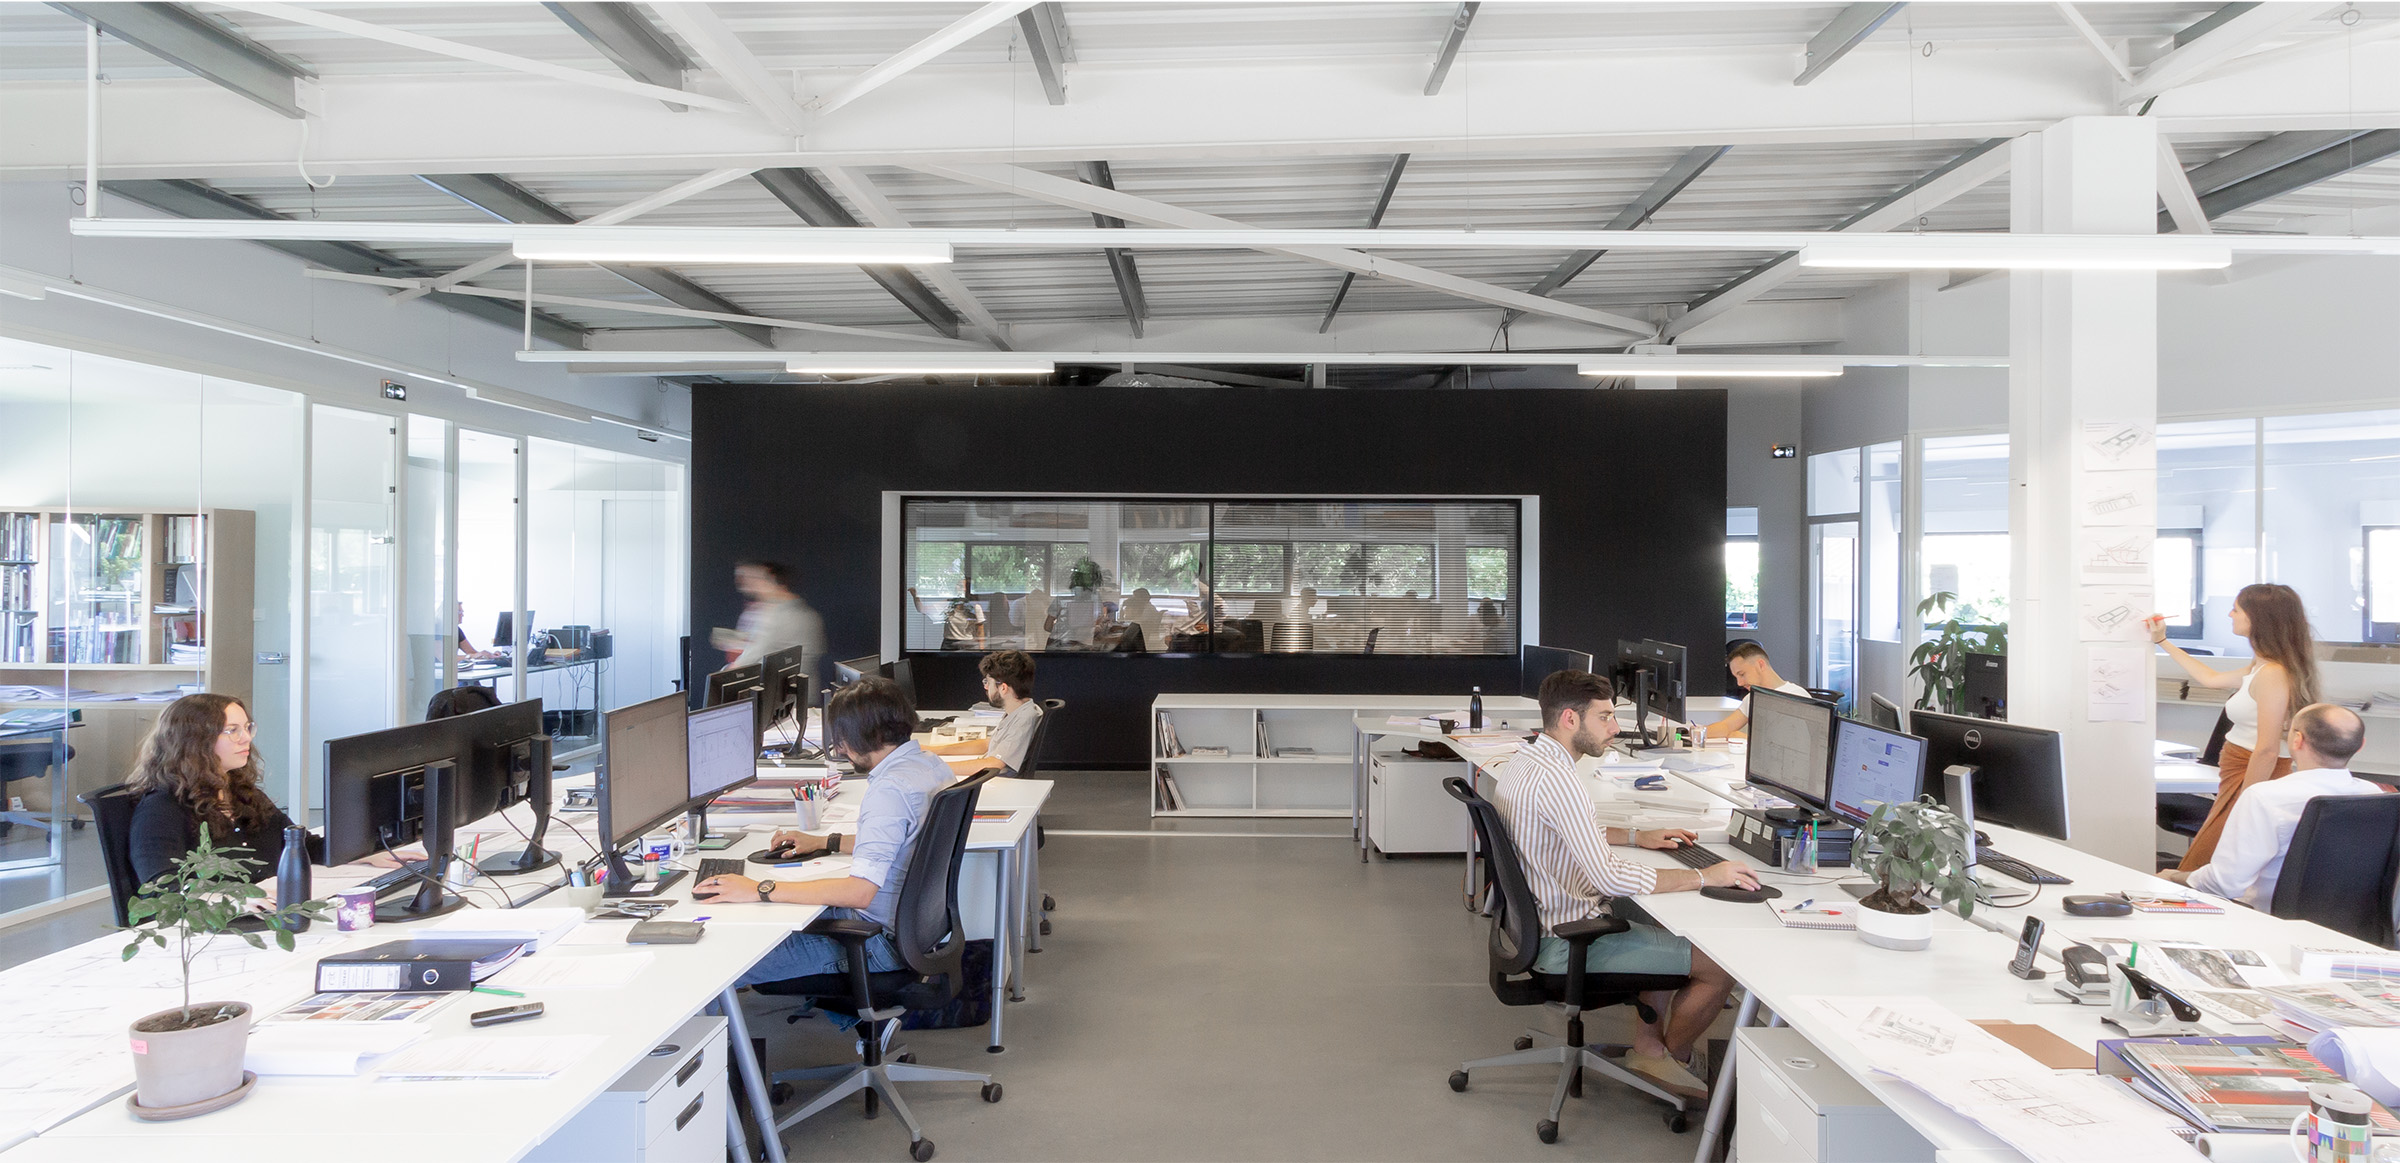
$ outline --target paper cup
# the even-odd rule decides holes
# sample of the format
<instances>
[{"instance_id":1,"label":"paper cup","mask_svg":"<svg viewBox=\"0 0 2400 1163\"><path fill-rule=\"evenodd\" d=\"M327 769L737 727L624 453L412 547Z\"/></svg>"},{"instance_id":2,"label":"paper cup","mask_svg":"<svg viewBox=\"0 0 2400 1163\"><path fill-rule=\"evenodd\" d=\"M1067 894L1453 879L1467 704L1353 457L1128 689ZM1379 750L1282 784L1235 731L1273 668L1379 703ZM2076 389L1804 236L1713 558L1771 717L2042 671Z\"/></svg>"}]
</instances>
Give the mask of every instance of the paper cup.
<instances>
[{"instance_id":1,"label":"paper cup","mask_svg":"<svg viewBox=\"0 0 2400 1163\"><path fill-rule=\"evenodd\" d=\"M343 932L354 932L373 927L376 890L365 888L356 888L334 894L337 930Z\"/></svg>"}]
</instances>

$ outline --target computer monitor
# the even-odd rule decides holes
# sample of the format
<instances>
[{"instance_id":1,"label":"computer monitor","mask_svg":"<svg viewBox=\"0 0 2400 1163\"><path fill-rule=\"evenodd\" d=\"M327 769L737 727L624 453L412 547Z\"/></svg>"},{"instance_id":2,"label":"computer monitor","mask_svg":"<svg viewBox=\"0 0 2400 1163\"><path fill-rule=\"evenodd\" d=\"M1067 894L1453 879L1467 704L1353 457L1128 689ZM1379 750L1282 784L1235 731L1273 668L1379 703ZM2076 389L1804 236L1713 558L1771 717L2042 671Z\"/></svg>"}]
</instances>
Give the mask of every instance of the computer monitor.
<instances>
[{"instance_id":1,"label":"computer monitor","mask_svg":"<svg viewBox=\"0 0 2400 1163\"><path fill-rule=\"evenodd\" d=\"M913 667L909 659L901 658L883 665L882 670L885 676L891 679L900 689L912 709L920 705L913 676Z\"/></svg>"},{"instance_id":2,"label":"computer monitor","mask_svg":"<svg viewBox=\"0 0 2400 1163\"><path fill-rule=\"evenodd\" d=\"M702 706L712 707L747 699L755 704L763 702L767 681L764 663L753 663L747 665L727 668L707 675ZM763 721L757 723L753 735L753 755L763 746Z\"/></svg>"},{"instance_id":3,"label":"computer monitor","mask_svg":"<svg viewBox=\"0 0 2400 1163\"><path fill-rule=\"evenodd\" d=\"M597 775L598 825L600 842L608 871L606 893L610 896L646 894L679 879L683 873L663 871L655 886L639 882L622 855L626 845L638 843L645 834L684 811L689 799L687 714L683 695L673 693L602 713L602 755Z\"/></svg>"},{"instance_id":4,"label":"computer monitor","mask_svg":"<svg viewBox=\"0 0 2400 1163\"><path fill-rule=\"evenodd\" d=\"M524 848L490 854L477 863L479 871L492 875L524 874L547 868L558 862L559 853L543 848L552 797L551 768L553 741L545 728L542 700L528 699L445 720L465 734L467 773L461 784L454 819L462 826L519 803L531 803L535 821Z\"/></svg>"},{"instance_id":5,"label":"computer monitor","mask_svg":"<svg viewBox=\"0 0 2400 1163\"><path fill-rule=\"evenodd\" d=\"M408 901L377 902L377 921L399 922L441 915L463 906L464 899L441 888L441 878L454 852L458 810L473 755L468 733L457 726L470 715L424 722L325 741L325 853L328 866L347 864L421 840L427 853L426 874L395 887L415 887Z\"/></svg>"},{"instance_id":6,"label":"computer monitor","mask_svg":"<svg viewBox=\"0 0 2400 1163\"><path fill-rule=\"evenodd\" d=\"M2053 730L1918 709L1909 717L1913 732L1927 741L1926 767L1929 787L1947 806L1956 808L1942 774L1952 766L1972 766L1972 808L1978 822L1996 823L2063 841L2069 840L2069 818L2061 736Z\"/></svg>"},{"instance_id":7,"label":"computer monitor","mask_svg":"<svg viewBox=\"0 0 2400 1163\"><path fill-rule=\"evenodd\" d=\"M514 645L513 623L513 611L503 610L498 613L495 630L491 644L496 649L503 646ZM533 611L527 610L526 625L535 625Z\"/></svg>"},{"instance_id":8,"label":"computer monitor","mask_svg":"<svg viewBox=\"0 0 2400 1163\"><path fill-rule=\"evenodd\" d=\"M688 799L685 810L693 817L692 836L706 836L706 808L719 795L754 782L757 777L757 752L751 745L750 728L760 712L753 702L745 700L692 712L686 718Z\"/></svg>"},{"instance_id":9,"label":"computer monitor","mask_svg":"<svg viewBox=\"0 0 2400 1163\"><path fill-rule=\"evenodd\" d=\"M761 701L762 733L788 723L792 724L792 741L797 742L804 730L806 709L813 703L813 672L808 669L804 647L796 646L764 655L760 663L766 675Z\"/></svg>"},{"instance_id":10,"label":"computer monitor","mask_svg":"<svg viewBox=\"0 0 2400 1163\"><path fill-rule=\"evenodd\" d=\"M1762 786L1812 812L1826 811L1833 735L1837 715L1833 704L1765 689L1753 689L1746 752L1746 782Z\"/></svg>"},{"instance_id":11,"label":"computer monitor","mask_svg":"<svg viewBox=\"0 0 2400 1163\"><path fill-rule=\"evenodd\" d=\"M879 655L836 661L833 665L834 686L845 686L855 683L867 675L883 673L883 663Z\"/></svg>"},{"instance_id":12,"label":"computer monitor","mask_svg":"<svg viewBox=\"0 0 2400 1163\"><path fill-rule=\"evenodd\" d=\"M1914 802L1922 792L1926 749L1923 739L1851 720L1836 721L1826 804L1836 818L1862 827L1878 804Z\"/></svg>"},{"instance_id":13,"label":"computer monitor","mask_svg":"<svg viewBox=\"0 0 2400 1163\"><path fill-rule=\"evenodd\" d=\"M1541 682L1553 673L1564 670L1592 671L1594 657L1586 652L1524 643L1520 651L1520 696L1537 699Z\"/></svg>"},{"instance_id":14,"label":"computer monitor","mask_svg":"<svg viewBox=\"0 0 2400 1163\"><path fill-rule=\"evenodd\" d=\"M1963 705L1966 713L1984 719L2005 720L2007 716L2007 669L2005 656L1996 654L1966 653L1964 657Z\"/></svg>"},{"instance_id":15,"label":"computer monitor","mask_svg":"<svg viewBox=\"0 0 2400 1163\"><path fill-rule=\"evenodd\" d=\"M1637 736L1648 742L1650 717L1654 715L1676 722L1686 721L1686 681L1688 654L1680 645L1645 639L1638 642L1619 640L1610 674L1619 694L1635 706Z\"/></svg>"},{"instance_id":16,"label":"computer monitor","mask_svg":"<svg viewBox=\"0 0 2400 1163\"><path fill-rule=\"evenodd\" d=\"M1887 731L1902 732L1906 729L1901 708L1892 701L1879 693L1870 693L1866 722Z\"/></svg>"}]
</instances>

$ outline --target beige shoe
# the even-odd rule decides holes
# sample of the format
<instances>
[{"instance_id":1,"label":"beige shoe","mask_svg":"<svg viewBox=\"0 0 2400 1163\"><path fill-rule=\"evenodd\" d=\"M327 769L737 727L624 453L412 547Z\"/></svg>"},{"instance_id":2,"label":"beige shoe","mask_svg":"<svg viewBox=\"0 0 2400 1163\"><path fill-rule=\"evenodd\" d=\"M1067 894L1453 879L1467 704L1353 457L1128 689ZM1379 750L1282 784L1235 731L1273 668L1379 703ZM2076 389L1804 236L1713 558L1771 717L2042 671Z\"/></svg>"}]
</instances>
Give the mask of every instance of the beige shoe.
<instances>
[{"instance_id":1,"label":"beige shoe","mask_svg":"<svg viewBox=\"0 0 2400 1163\"><path fill-rule=\"evenodd\" d=\"M1645 1077L1669 1092L1686 1099L1705 1100L1709 1093L1706 1084L1683 1065L1664 1055L1650 1055L1628 1052L1622 1060L1626 1068Z\"/></svg>"}]
</instances>

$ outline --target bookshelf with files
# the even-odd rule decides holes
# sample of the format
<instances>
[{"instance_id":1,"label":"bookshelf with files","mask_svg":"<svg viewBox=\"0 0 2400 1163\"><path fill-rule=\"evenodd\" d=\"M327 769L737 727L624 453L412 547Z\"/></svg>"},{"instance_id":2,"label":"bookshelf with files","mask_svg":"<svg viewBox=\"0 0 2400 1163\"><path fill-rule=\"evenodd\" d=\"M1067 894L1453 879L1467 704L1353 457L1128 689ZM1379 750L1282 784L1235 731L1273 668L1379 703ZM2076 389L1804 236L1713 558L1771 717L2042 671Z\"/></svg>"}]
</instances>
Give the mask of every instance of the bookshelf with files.
<instances>
[{"instance_id":1,"label":"bookshelf with files","mask_svg":"<svg viewBox=\"0 0 2400 1163\"><path fill-rule=\"evenodd\" d=\"M163 706L184 689L251 696L254 635L255 513L239 509L174 510L28 508L0 511L0 710L76 707L86 725L75 732L68 794L78 794L120 780Z\"/></svg>"}]
</instances>

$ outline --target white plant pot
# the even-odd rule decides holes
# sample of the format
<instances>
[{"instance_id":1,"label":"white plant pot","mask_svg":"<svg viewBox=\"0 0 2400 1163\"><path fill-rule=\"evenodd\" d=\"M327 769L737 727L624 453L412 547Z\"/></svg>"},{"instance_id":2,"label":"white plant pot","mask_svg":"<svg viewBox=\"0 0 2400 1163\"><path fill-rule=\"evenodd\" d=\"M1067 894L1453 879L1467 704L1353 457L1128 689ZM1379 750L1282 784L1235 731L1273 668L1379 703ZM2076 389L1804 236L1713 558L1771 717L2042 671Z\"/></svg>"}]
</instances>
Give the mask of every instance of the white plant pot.
<instances>
[{"instance_id":1,"label":"white plant pot","mask_svg":"<svg viewBox=\"0 0 2400 1163\"><path fill-rule=\"evenodd\" d=\"M244 1087L244 1058L253 1009L245 1002L202 1002L190 1007L197 1012L222 1015L205 1025L173 1029L182 1012L180 1007L148 1015L133 1023L129 1031L137 1085L136 1104L148 1111L164 1111L192 1107L231 1095Z\"/></svg>"},{"instance_id":2,"label":"white plant pot","mask_svg":"<svg viewBox=\"0 0 2400 1163\"><path fill-rule=\"evenodd\" d=\"M1920 951L1928 948L1932 942L1934 913L1905 914L1882 911L1871 907L1861 907L1856 912L1858 938L1870 945L1900 951Z\"/></svg>"}]
</instances>

